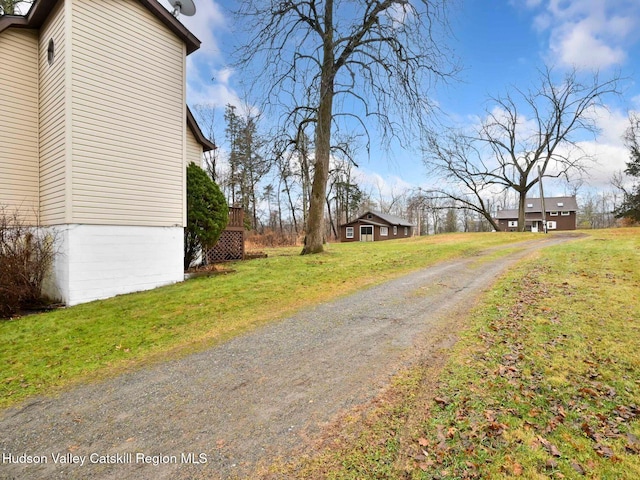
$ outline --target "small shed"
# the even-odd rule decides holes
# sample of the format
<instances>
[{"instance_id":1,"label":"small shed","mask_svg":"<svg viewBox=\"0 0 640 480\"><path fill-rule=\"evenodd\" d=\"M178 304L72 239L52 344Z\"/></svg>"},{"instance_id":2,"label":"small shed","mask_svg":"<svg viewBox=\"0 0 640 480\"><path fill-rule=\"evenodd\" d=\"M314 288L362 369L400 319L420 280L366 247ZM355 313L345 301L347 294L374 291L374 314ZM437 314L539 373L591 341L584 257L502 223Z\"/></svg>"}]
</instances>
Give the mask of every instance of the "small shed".
<instances>
[{"instance_id":1,"label":"small shed","mask_svg":"<svg viewBox=\"0 0 640 480\"><path fill-rule=\"evenodd\" d=\"M414 225L400 217L388 214L372 211L367 211L356 219L350 222L340 225L340 242L367 241L381 241L411 237L413 234Z\"/></svg>"}]
</instances>

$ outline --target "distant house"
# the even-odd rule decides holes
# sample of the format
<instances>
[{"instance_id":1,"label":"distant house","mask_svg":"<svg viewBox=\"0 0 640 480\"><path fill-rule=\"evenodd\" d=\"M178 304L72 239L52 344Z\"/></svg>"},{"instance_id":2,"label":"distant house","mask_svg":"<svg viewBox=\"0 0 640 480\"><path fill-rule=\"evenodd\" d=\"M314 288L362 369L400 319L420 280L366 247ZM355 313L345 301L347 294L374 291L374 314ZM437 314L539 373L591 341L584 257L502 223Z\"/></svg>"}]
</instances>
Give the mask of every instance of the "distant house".
<instances>
[{"instance_id":1,"label":"distant house","mask_svg":"<svg viewBox=\"0 0 640 480\"><path fill-rule=\"evenodd\" d=\"M545 197L544 200L546 215L547 228L549 231L558 230L575 230L577 227L577 203L575 195L568 197ZM542 202L540 198L527 198L525 204L525 231L542 232L543 228ZM506 209L497 211L496 219L499 226L502 231L518 231L518 209Z\"/></svg>"},{"instance_id":2,"label":"distant house","mask_svg":"<svg viewBox=\"0 0 640 480\"><path fill-rule=\"evenodd\" d=\"M176 282L183 279L183 228L186 222L186 165L190 162L201 163L202 153L215 147L201 133L186 105L186 56L199 48L200 41L155 0L35 0L27 15L0 15L0 169L0 205L21 212L26 221L57 233L59 251L50 293L69 305Z\"/></svg>"},{"instance_id":3,"label":"distant house","mask_svg":"<svg viewBox=\"0 0 640 480\"><path fill-rule=\"evenodd\" d=\"M380 241L412 237L414 225L407 221L397 216L372 211L368 211L353 221L340 225L340 242L367 241Z\"/></svg>"}]
</instances>

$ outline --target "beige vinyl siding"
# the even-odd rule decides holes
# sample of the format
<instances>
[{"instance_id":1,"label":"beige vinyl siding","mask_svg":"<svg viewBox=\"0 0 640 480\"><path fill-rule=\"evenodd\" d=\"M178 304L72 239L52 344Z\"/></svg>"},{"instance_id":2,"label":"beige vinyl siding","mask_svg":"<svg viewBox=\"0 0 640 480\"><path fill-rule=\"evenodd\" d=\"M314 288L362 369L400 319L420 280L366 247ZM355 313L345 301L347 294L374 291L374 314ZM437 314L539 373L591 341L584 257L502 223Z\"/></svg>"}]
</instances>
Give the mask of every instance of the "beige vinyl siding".
<instances>
[{"instance_id":1,"label":"beige vinyl siding","mask_svg":"<svg viewBox=\"0 0 640 480\"><path fill-rule=\"evenodd\" d=\"M65 223L66 204L65 200L67 173L66 165L65 90L65 64L66 60L64 8L64 1L59 1L40 31L39 48L40 100L40 202L41 222L46 225ZM47 53L50 39L54 40L55 56L53 64L49 65Z\"/></svg>"},{"instance_id":2,"label":"beige vinyl siding","mask_svg":"<svg viewBox=\"0 0 640 480\"><path fill-rule=\"evenodd\" d=\"M72 197L73 223L166 226L183 225L183 175L185 148L184 48L182 42L137 1L89 0L73 0L72 126L73 182Z\"/></svg>"},{"instance_id":3,"label":"beige vinyl siding","mask_svg":"<svg viewBox=\"0 0 640 480\"><path fill-rule=\"evenodd\" d=\"M187 133L186 138L186 146L187 150L186 161L187 164L194 163L200 167L202 167L203 147L197 140L191 129L187 127L186 129Z\"/></svg>"},{"instance_id":4,"label":"beige vinyl siding","mask_svg":"<svg viewBox=\"0 0 640 480\"><path fill-rule=\"evenodd\" d=\"M37 224L38 195L38 31L11 28L0 33L0 131L3 137L0 143L0 207L6 207L11 214L17 210L25 222Z\"/></svg>"}]
</instances>

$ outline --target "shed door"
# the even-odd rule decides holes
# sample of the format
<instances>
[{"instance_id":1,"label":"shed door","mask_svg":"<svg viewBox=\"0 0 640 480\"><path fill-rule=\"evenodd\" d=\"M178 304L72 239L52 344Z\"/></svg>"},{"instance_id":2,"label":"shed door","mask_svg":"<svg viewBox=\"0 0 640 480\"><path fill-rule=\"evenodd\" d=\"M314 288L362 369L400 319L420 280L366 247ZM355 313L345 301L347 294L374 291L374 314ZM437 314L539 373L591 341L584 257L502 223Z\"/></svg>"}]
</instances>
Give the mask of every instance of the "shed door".
<instances>
[{"instance_id":1,"label":"shed door","mask_svg":"<svg viewBox=\"0 0 640 480\"><path fill-rule=\"evenodd\" d=\"M373 226L360 226L360 241L366 241L364 242L370 241L368 242L374 241L373 232Z\"/></svg>"}]
</instances>

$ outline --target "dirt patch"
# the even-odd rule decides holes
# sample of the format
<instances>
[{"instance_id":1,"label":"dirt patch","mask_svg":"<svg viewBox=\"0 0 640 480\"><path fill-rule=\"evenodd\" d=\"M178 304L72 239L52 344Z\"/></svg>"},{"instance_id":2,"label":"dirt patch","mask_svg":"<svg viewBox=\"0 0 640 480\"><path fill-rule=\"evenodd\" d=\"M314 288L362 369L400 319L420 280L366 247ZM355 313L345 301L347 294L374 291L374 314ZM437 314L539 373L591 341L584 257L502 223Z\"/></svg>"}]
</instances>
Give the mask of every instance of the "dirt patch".
<instances>
[{"instance_id":1,"label":"dirt patch","mask_svg":"<svg viewBox=\"0 0 640 480\"><path fill-rule=\"evenodd\" d=\"M98 478L103 479L254 478L256 465L305 449L330 436L332 423L347 412L353 413L382 397L393 377L424 357L438 360L440 350L453 343L462 320L478 296L508 267L538 249L573 237L552 236L520 244L519 250L489 262L482 255L443 263L308 310L235 339L204 352L96 384L81 387L53 399L38 399L3 412L0 424L6 434L0 442L3 454L11 456L0 467L1 478ZM45 460L28 463L27 458Z\"/></svg>"}]
</instances>

